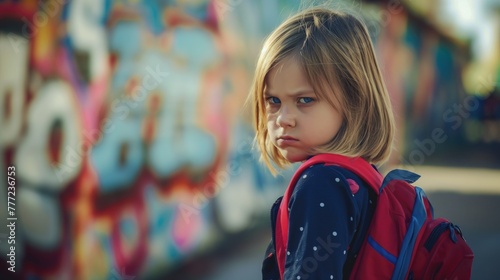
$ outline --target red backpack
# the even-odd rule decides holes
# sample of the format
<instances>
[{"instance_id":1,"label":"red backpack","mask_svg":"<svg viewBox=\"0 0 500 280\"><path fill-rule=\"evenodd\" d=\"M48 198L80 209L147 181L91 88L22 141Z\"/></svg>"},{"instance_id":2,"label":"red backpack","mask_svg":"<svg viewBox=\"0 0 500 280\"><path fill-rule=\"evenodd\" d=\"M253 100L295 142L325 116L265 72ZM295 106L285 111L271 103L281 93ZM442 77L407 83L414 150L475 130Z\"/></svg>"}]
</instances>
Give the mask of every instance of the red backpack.
<instances>
[{"instance_id":1,"label":"red backpack","mask_svg":"<svg viewBox=\"0 0 500 280\"><path fill-rule=\"evenodd\" d=\"M346 169L356 174L378 194L377 203L370 226L351 273L350 279L391 279L395 280L412 279L444 279L453 280L470 279L473 259L473 252L463 239L461 230L444 218L433 219L433 209L423 190L412 185L420 176L409 171L397 169L389 172L384 179L368 162L360 158L353 158L332 154L321 154L313 157L304 162L295 173L284 195L278 213L276 227L276 256L281 277L283 280L286 246L288 239L288 203L294 187L303 170L314 164L323 163L327 165L336 165Z\"/></svg>"}]
</instances>

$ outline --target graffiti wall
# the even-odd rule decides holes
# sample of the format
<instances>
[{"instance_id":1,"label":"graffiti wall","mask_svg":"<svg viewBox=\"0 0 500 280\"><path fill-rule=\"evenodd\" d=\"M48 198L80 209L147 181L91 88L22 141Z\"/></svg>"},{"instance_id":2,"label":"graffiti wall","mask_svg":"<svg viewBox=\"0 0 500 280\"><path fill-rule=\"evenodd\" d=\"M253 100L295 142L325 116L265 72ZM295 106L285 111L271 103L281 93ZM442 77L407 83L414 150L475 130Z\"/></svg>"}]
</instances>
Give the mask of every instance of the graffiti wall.
<instances>
[{"instance_id":1,"label":"graffiti wall","mask_svg":"<svg viewBox=\"0 0 500 280\"><path fill-rule=\"evenodd\" d=\"M189 257L214 248L230 235L250 229L267 218L269 207L284 189L289 171L274 179L260 163L252 142L253 134L244 103L263 38L291 12L300 6L300 1L184 0L50 0L42 1L0 0L0 178L0 221L8 226L0 225L0 279L105 279L156 278ZM364 12L379 53L398 118L401 148L394 161L403 153L405 140L416 136L405 136L408 114L415 121L426 120L434 125L452 102L475 106L460 86L460 70L463 57L453 44L448 45L426 33L401 10L391 10L383 5L373 6L354 1L354 8ZM465 132L465 125L456 130Z\"/></svg>"},{"instance_id":2,"label":"graffiti wall","mask_svg":"<svg viewBox=\"0 0 500 280\"><path fill-rule=\"evenodd\" d=\"M436 24L436 8L429 6L423 14L410 10L407 5L398 5L391 1L369 1L378 3L372 6L366 5L363 13L375 43L383 74L392 101L397 127L395 146L390 163L401 163L406 165L435 164L458 164L467 165L500 166L498 148L500 148L500 82L494 73L482 73L466 88L465 80L470 80L470 65L478 64L472 53L471 40L460 38L451 34L443 27ZM492 46L491 62L500 70L500 47ZM451 155L460 158L453 162ZM493 38L497 37L492 32L488 37Z\"/></svg>"},{"instance_id":3,"label":"graffiti wall","mask_svg":"<svg viewBox=\"0 0 500 280\"><path fill-rule=\"evenodd\" d=\"M250 75L248 65L255 57L247 57L242 43L229 36L239 34L221 28L221 21L239 2L177 1L55 1L0 1L0 84L1 120L0 145L3 156L0 170L14 169L13 174L1 173L0 216L2 221L15 222L14 231L2 230L1 256L1 273L9 278L54 279L121 279L125 275L146 277L169 269L188 256L215 245L228 234L248 229L254 218L262 217L284 186L282 178L273 178L258 162L256 153L252 148L252 128L241 113ZM253 36L266 30L255 30Z\"/></svg>"}]
</instances>

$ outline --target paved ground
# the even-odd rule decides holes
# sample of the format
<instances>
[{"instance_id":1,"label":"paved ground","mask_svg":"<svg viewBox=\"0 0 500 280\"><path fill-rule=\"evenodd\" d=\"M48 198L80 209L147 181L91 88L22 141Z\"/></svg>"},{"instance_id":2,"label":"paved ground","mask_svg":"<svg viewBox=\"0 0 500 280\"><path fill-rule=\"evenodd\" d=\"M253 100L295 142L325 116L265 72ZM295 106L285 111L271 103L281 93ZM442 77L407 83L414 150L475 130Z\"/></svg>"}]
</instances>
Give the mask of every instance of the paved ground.
<instances>
[{"instance_id":1,"label":"paved ground","mask_svg":"<svg viewBox=\"0 0 500 280\"><path fill-rule=\"evenodd\" d=\"M446 217L461 227L467 240L475 254L472 279L477 280L500 280L500 170L485 170L426 167L413 170L427 179L419 181L419 185L423 187L434 205L435 215ZM264 229L245 236L223 248L217 253L211 254L190 263L177 271L175 275L171 275L168 279L197 280L253 280L260 279L260 267L264 252L270 236L269 229ZM429 180L430 176L434 180Z\"/></svg>"}]
</instances>

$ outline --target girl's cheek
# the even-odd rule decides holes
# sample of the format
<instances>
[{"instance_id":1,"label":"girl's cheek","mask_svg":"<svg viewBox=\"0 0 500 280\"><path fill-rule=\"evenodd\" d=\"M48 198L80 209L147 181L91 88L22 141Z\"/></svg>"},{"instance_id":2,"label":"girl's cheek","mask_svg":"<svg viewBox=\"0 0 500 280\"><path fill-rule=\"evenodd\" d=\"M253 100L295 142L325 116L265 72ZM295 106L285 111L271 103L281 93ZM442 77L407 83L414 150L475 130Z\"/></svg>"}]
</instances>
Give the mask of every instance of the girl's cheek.
<instances>
[{"instance_id":1,"label":"girl's cheek","mask_svg":"<svg viewBox=\"0 0 500 280\"><path fill-rule=\"evenodd\" d=\"M277 122L272 118L268 118L267 125L268 128L273 128L275 123Z\"/></svg>"}]
</instances>

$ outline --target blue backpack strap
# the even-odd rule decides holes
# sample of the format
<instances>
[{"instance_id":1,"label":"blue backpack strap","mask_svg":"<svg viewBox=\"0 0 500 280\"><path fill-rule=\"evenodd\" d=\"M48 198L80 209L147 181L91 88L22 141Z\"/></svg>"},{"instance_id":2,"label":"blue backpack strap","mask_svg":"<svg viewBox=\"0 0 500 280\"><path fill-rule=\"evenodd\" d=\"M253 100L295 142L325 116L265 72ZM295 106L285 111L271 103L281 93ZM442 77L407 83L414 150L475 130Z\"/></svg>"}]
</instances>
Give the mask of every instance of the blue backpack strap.
<instances>
[{"instance_id":1,"label":"blue backpack strap","mask_svg":"<svg viewBox=\"0 0 500 280\"><path fill-rule=\"evenodd\" d=\"M415 190L416 194L413 211L412 212L412 219L410 223L406 234L403 240L402 246L397 259L391 280L405 279L409 269L410 263L418 235L423 225L427 218L427 213L424 200L425 194L421 188L416 187ZM384 179L381 187L379 188L381 193L387 185L392 181L397 180L403 181L410 184L413 183L420 178L420 175L414 173L406 170L396 169L389 172Z\"/></svg>"},{"instance_id":2,"label":"blue backpack strap","mask_svg":"<svg viewBox=\"0 0 500 280\"><path fill-rule=\"evenodd\" d=\"M411 184L417 181L420 177L421 176L417 174L406 170L398 169L394 169L388 173L384 179L382 184L380 188L380 193L385 188L390 181L395 180L402 180L410 184Z\"/></svg>"},{"instance_id":3,"label":"blue backpack strap","mask_svg":"<svg viewBox=\"0 0 500 280\"><path fill-rule=\"evenodd\" d=\"M410 223L406 234L403 240L402 246L397 259L391 280L396 280L405 279L408 272L415 245L420 231L428 216L427 213L424 200L426 196L423 190L419 187L415 187L416 196L412 213L412 219ZM388 173L383 182L380 188L380 193L392 180L401 180L410 184L413 183L421 177L419 175L406 170L396 169Z\"/></svg>"}]
</instances>

